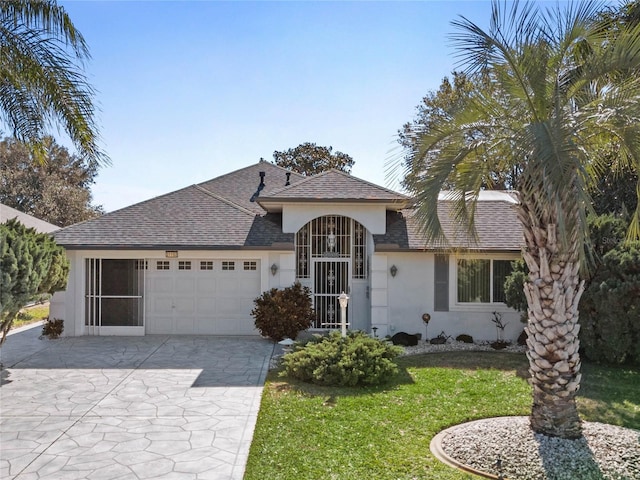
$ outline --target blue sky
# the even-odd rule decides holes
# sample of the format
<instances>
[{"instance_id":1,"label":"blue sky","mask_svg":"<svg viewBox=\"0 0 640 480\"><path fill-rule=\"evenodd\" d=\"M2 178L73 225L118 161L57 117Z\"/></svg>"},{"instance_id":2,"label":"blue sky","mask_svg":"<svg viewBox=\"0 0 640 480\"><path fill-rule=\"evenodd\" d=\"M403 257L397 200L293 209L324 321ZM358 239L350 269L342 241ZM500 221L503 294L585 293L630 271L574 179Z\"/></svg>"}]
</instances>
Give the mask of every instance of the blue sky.
<instances>
[{"instance_id":1,"label":"blue sky","mask_svg":"<svg viewBox=\"0 0 640 480\"><path fill-rule=\"evenodd\" d=\"M96 89L103 146L113 165L102 168L93 189L94 201L110 211L256 163L262 157L270 161L274 150L290 149L304 142L314 142L351 155L355 161L353 175L396 189L385 177L385 162L397 152L396 131L413 117L417 105L427 92L437 89L443 77L450 74L457 63L449 43L450 22L461 14L481 25L487 25L491 7L489 1L335 2L91 1L60 1L90 45L92 57L85 70Z\"/></svg>"}]
</instances>

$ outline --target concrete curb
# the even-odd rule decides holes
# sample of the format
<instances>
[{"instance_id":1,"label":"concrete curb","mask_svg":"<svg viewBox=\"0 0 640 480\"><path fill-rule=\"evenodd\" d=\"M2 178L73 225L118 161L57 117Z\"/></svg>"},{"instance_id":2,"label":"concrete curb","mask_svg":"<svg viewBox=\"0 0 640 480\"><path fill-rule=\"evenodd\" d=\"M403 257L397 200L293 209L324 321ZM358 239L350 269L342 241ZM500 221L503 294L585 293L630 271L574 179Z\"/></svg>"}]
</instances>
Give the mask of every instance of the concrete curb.
<instances>
[{"instance_id":1,"label":"concrete curb","mask_svg":"<svg viewBox=\"0 0 640 480\"><path fill-rule=\"evenodd\" d=\"M44 324L44 320L43 320L36 322L20 327L10 330L7 334L7 336L12 336L10 335L16 334L29 330L33 328L40 327Z\"/></svg>"},{"instance_id":2,"label":"concrete curb","mask_svg":"<svg viewBox=\"0 0 640 480\"><path fill-rule=\"evenodd\" d=\"M500 478L493 474L478 470L470 466L456 460L446 454L442 446L442 443L444 439L455 431L477 423L483 422L487 419L482 419L450 427L442 431L435 435L430 443L430 451L435 457L443 463L459 470L482 477L497 480ZM505 477L502 477L503 480L509 480Z\"/></svg>"}]
</instances>

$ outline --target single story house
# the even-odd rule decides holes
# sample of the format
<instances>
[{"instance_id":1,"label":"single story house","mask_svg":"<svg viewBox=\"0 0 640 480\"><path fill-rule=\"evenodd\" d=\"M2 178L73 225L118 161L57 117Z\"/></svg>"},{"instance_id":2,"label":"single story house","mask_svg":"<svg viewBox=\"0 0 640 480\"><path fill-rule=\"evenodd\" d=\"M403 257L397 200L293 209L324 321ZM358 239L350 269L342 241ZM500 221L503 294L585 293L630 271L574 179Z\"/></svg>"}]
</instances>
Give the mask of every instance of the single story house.
<instances>
[{"instance_id":1,"label":"single story house","mask_svg":"<svg viewBox=\"0 0 640 480\"><path fill-rule=\"evenodd\" d=\"M339 328L340 312L337 297L343 291L349 295L348 326L384 336L403 331L432 337L442 332L455 337L462 332L480 340L495 340L497 331L491 320L493 312L501 312L507 325L504 337L514 339L523 331L518 314L504 305L503 280L510 270L510 261L519 258L523 239L521 226L514 211L515 197L511 192L483 192L476 211L477 241L473 241L450 219L450 203L444 194L439 202L439 213L448 241L447 247L425 243L408 197L337 170L306 177L263 161L245 168L54 232L55 240L66 248L72 269L66 291L55 294L51 306L51 317L65 319L65 335L143 335L147 334L258 335L251 313L254 299L271 287L286 287L297 281L310 288L317 317L313 329ZM424 312L432 316L427 331L422 319Z\"/></svg>"}]
</instances>

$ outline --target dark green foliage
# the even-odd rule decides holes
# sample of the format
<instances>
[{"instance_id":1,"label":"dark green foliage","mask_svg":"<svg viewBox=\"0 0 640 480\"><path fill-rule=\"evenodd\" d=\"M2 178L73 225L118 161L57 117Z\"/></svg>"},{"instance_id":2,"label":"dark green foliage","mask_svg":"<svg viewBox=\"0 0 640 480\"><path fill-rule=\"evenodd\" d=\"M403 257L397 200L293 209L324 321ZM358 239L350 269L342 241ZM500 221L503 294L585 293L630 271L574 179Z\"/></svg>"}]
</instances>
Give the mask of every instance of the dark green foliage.
<instances>
[{"instance_id":1,"label":"dark green foliage","mask_svg":"<svg viewBox=\"0 0 640 480\"><path fill-rule=\"evenodd\" d=\"M619 246L624 242L629 224L625 219L610 213L596 216L589 216L588 221L592 257L596 264L609 251Z\"/></svg>"},{"instance_id":2,"label":"dark green foliage","mask_svg":"<svg viewBox=\"0 0 640 480\"><path fill-rule=\"evenodd\" d=\"M469 343L469 344L473 343L473 338L471 335L465 334L461 334L456 337L456 341L465 343Z\"/></svg>"},{"instance_id":3,"label":"dark green foliage","mask_svg":"<svg viewBox=\"0 0 640 480\"><path fill-rule=\"evenodd\" d=\"M505 301L506 305L522 313L521 320L526 323L528 306L525 294L524 293L524 285L528 277L528 270L525 262L521 259L511 262L512 268L512 272L505 280L504 288L505 294Z\"/></svg>"},{"instance_id":4,"label":"dark green foliage","mask_svg":"<svg viewBox=\"0 0 640 480\"><path fill-rule=\"evenodd\" d=\"M46 147L46 163L40 164L35 162L29 147L14 139L6 138L0 142L0 202L21 211L58 226L66 226L96 217L102 213L102 208L91 205L92 198L90 189L98 172L97 164L72 154L64 147L57 144L53 138L47 137L42 141Z\"/></svg>"},{"instance_id":5,"label":"dark green foliage","mask_svg":"<svg viewBox=\"0 0 640 480\"><path fill-rule=\"evenodd\" d=\"M0 226L0 326L2 334L0 344L4 342L5 337L20 309L39 294L47 293L51 294L65 288L69 272L69 264L62 247L58 246L50 235L37 233L34 229L27 228L16 220L11 220Z\"/></svg>"},{"instance_id":6,"label":"dark green foliage","mask_svg":"<svg viewBox=\"0 0 640 480\"><path fill-rule=\"evenodd\" d=\"M314 143L307 142L296 147L285 151L274 151L273 156L275 164L306 176L314 175L332 169L337 169L349 173L355 162L350 155L337 151L332 153L333 147L328 147L318 146Z\"/></svg>"},{"instance_id":7,"label":"dark green foliage","mask_svg":"<svg viewBox=\"0 0 640 480\"><path fill-rule=\"evenodd\" d=\"M54 339L58 338L62 333L64 329L64 321L61 319L57 319L49 320L51 319L46 319L43 325L43 329L42 334L49 337L49 338Z\"/></svg>"},{"instance_id":8,"label":"dark green foliage","mask_svg":"<svg viewBox=\"0 0 640 480\"><path fill-rule=\"evenodd\" d=\"M580 340L586 356L591 360L612 363L631 363L640 365L640 245L618 246L610 251L602 258L602 264L593 278L580 303L580 316L582 327L580 333Z\"/></svg>"},{"instance_id":9,"label":"dark green foliage","mask_svg":"<svg viewBox=\"0 0 640 480\"><path fill-rule=\"evenodd\" d=\"M393 359L402 352L402 348L390 344L386 341L370 337L362 331L351 331L344 339L339 332L333 332L328 336L322 337L318 336L303 345L297 345L294 351L283 357L284 374L306 382L329 386L377 385L387 381L399 371Z\"/></svg>"},{"instance_id":10,"label":"dark green foliage","mask_svg":"<svg viewBox=\"0 0 640 480\"><path fill-rule=\"evenodd\" d=\"M299 333L311 327L315 314L312 306L311 293L309 288L296 283L290 287L279 289L274 288L265 292L259 297L254 300L255 306L251 313L254 317L256 327L262 335L278 341L288 338L295 339Z\"/></svg>"}]
</instances>

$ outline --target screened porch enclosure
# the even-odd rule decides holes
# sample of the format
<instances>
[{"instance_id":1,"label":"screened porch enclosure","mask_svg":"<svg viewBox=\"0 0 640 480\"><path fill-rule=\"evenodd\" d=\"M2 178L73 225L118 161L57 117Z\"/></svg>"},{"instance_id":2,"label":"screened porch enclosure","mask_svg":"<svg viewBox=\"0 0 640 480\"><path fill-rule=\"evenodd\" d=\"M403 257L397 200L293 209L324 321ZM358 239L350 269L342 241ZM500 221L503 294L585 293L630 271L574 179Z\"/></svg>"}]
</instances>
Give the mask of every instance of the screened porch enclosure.
<instances>
[{"instance_id":1,"label":"screened porch enclosure","mask_svg":"<svg viewBox=\"0 0 640 480\"><path fill-rule=\"evenodd\" d=\"M98 333L93 330L102 327L143 327L144 309L143 295L144 289L144 268L147 263L143 260L121 259L106 259L92 258L85 261L86 272L85 295L85 327L89 329L89 333Z\"/></svg>"}]
</instances>

